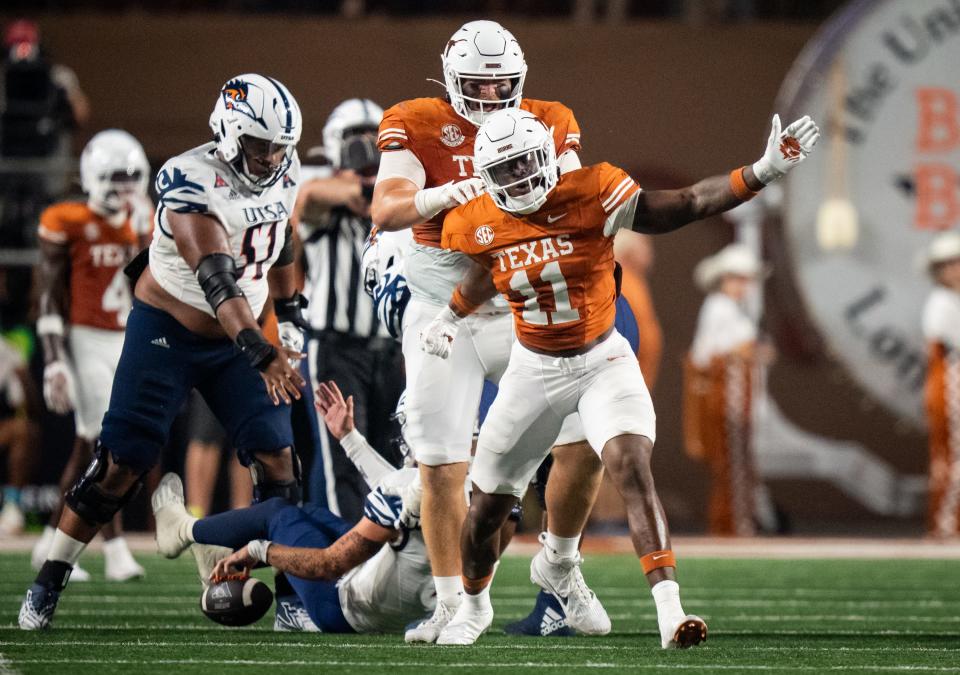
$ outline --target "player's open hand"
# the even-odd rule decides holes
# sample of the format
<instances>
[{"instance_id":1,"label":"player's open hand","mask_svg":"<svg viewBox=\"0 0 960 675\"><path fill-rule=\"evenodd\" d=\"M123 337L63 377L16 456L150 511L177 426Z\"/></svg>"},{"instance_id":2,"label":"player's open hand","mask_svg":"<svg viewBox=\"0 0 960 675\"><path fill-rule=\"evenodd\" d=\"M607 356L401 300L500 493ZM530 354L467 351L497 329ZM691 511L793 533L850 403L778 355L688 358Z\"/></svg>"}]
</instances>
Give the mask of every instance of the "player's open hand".
<instances>
[{"instance_id":1,"label":"player's open hand","mask_svg":"<svg viewBox=\"0 0 960 675\"><path fill-rule=\"evenodd\" d=\"M772 121L772 128L763 157L753 165L754 174L765 185L780 178L805 159L811 152L820 136L819 128L812 118L805 116L794 122L782 131L779 115L774 114Z\"/></svg>"},{"instance_id":2,"label":"player's open hand","mask_svg":"<svg viewBox=\"0 0 960 675\"><path fill-rule=\"evenodd\" d=\"M307 355L284 347L278 347L277 355L260 374L265 383L268 394L275 405L279 405L281 400L287 405L291 404L293 399L299 400L301 396L300 391L305 385L304 379L295 368L299 361Z\"/></svg>"},{"instance_id":3,"label":"player's open hand","mask_svg":"<svg viewBox=\"0 0 960 675\"><path fill-rule=\"evenodd\" d=\"M326 426L330 433L338 440L342 439L354 430L354 400L352 395L345 399L335 382L331 380L325 383L321 383L315 393L315 407L322 415Z\"/></svg>"},{"instance_id":4,"label":"player's open hand","mask_svg":"<svg viewBox=\"0 0 960 675\"><path fill-rule=\"evenodd\" d=\"M259 561L248 552L248 547L245 546L217 562L211 573L210 578L214 583L218 583L231 577L244 576L249 575L249 571Z\"/></svg>"}]
</instances>

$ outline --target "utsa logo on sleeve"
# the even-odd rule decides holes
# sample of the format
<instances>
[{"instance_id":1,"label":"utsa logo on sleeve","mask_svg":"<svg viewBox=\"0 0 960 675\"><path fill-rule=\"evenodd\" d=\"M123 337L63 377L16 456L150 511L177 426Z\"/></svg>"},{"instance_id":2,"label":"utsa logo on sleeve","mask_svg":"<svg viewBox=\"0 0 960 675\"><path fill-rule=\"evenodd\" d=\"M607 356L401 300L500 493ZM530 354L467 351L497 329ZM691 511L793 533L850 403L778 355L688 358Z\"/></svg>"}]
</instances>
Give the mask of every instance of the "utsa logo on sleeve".
<instances>
[{"instance_id":1,"label":"utsa logo on sleeve","mask_svg":"<svg viewBox=\"0 0 960 675\"><path fill-rule=\"evenodd\" d=\"M70 254L70 324L109 330L123 330L132 305L132 298L128 282L122 271L137 245L137 237L129 219L115 227L82 202L56 204L46 209L40 218L39 235L43 240L68 247Z\"/></svg>"},{"instance_id":2,"label":"utsa logo on sleeve","mask_svg":"<svg viewBox=\"0 0 960 675\"><path fill-rule=\"evenodd\" d=\"M451 181L460 181L475 175L472 161L474 149L474 142L478 128L456 113L449 103L441 98L418 98L399 103L386 111L379 129L378 146L382 153L405 149L411 151L423 166L425 174L425 187L435 187ZM580 152L580 128L571 110L561 103L524 98L519 108L532 112L552 130L558 157L569 151ZM414 240L420 244L439 247L443 220L447 212L443 210L428 222L413 226Z\"/></svg>"},{"instance_id":3,"label":"utsa logo on sleeve","mask_svg":"<svg viewBox=\"0 0 960 675\"><path fill-rule=\"evenodd\" d=\"M598 337L613 324L616 310L611 216L641 188L623 171L605 162L564 174L539 211L519 219L497 208L488 194L450 212L443 231L443 246L466 253L490 269L498 290L508 298L514 315L518 337L523 344L548 351L578 349Z\"/></svg>"}]
</instances>

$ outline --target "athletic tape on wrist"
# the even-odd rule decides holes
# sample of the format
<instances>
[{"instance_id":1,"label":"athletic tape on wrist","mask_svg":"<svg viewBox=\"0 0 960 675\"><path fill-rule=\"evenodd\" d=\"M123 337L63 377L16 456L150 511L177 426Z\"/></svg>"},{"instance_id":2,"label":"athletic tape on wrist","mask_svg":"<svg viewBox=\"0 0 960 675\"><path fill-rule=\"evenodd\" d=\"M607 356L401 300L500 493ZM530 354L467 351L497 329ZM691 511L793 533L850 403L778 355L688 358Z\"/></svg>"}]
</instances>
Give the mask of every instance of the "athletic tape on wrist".
<instances>
[{"instance_id":1,"label":"athletic tape on wrist","mask_svg":"<svg viewBox=\"0 0 960 675\"><path fill-rule=\"evenodd\" d=\"M36 333L41 336L46 335L53 335L62 336L64 333L64 323L61 315L51 314L39 316L36 325Z\"/></svg>"}]
</instances>

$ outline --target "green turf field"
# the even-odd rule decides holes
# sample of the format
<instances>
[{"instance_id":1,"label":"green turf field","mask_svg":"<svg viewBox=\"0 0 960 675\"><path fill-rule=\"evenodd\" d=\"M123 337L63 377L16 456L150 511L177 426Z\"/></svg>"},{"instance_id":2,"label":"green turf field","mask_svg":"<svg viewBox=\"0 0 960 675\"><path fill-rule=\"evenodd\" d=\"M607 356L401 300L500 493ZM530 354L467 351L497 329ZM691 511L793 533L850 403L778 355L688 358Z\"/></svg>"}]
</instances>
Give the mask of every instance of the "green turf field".
<instances>
[{"instance_id":1,"label":"green turf field","mask_svg":"<svg viewBox=\"0 0 960 675\"><path fill-rule=\"evenodd\" d=\"M614 624L614 634L602 638L516 639L497 634L498 627L528 611L535 595L527 580L527 560L506 558L494 586L494 605L498 612L493 631L473 647L406 646L399 636L273 634L267 619L252 629L224 629L210 622L198 612L199 593L189 555L172 562L141 554L149 575L144 581L125 584L90 583L73 585L62 600L53 631L41 634L21 632L14 623L22 594L31 577L25 553L0 555L3 618L0 634L0 672L79 674L264 672L282 666L285 672L395 672L399 673L486 672L632 671L739 672L913 671L960 672L960 561L745 560L690 559L682 563L681 582L685 609L703 615L712 631L706 645L691 650L666 652L659 649L653 603L634 559L624 556L590 556L585 565L585 575L605 604ZM101 560L89 554L83 564L100 578Z\"/></svg>"}]
</instances>

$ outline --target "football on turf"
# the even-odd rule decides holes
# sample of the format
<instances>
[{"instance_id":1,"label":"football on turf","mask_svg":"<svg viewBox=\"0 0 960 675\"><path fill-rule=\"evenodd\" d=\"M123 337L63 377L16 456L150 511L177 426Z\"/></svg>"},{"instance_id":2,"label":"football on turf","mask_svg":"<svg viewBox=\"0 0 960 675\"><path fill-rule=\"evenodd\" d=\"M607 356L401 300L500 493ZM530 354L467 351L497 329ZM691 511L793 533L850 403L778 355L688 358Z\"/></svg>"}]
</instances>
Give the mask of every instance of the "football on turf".
<instances>
[{"instance_id":1,"label":"football on turf","mask_svg":"<svg viewBox=\"0 0 960 675\"><path fill-rule=\"evenodd\" d=\"M213 621L228 626L246 626L259 620L271 607L273 600L273 593L266 584L253 577L243 579L231 579L209 585L203 592L200 603L202 612Z\"/></svg>"}]
</instances>

